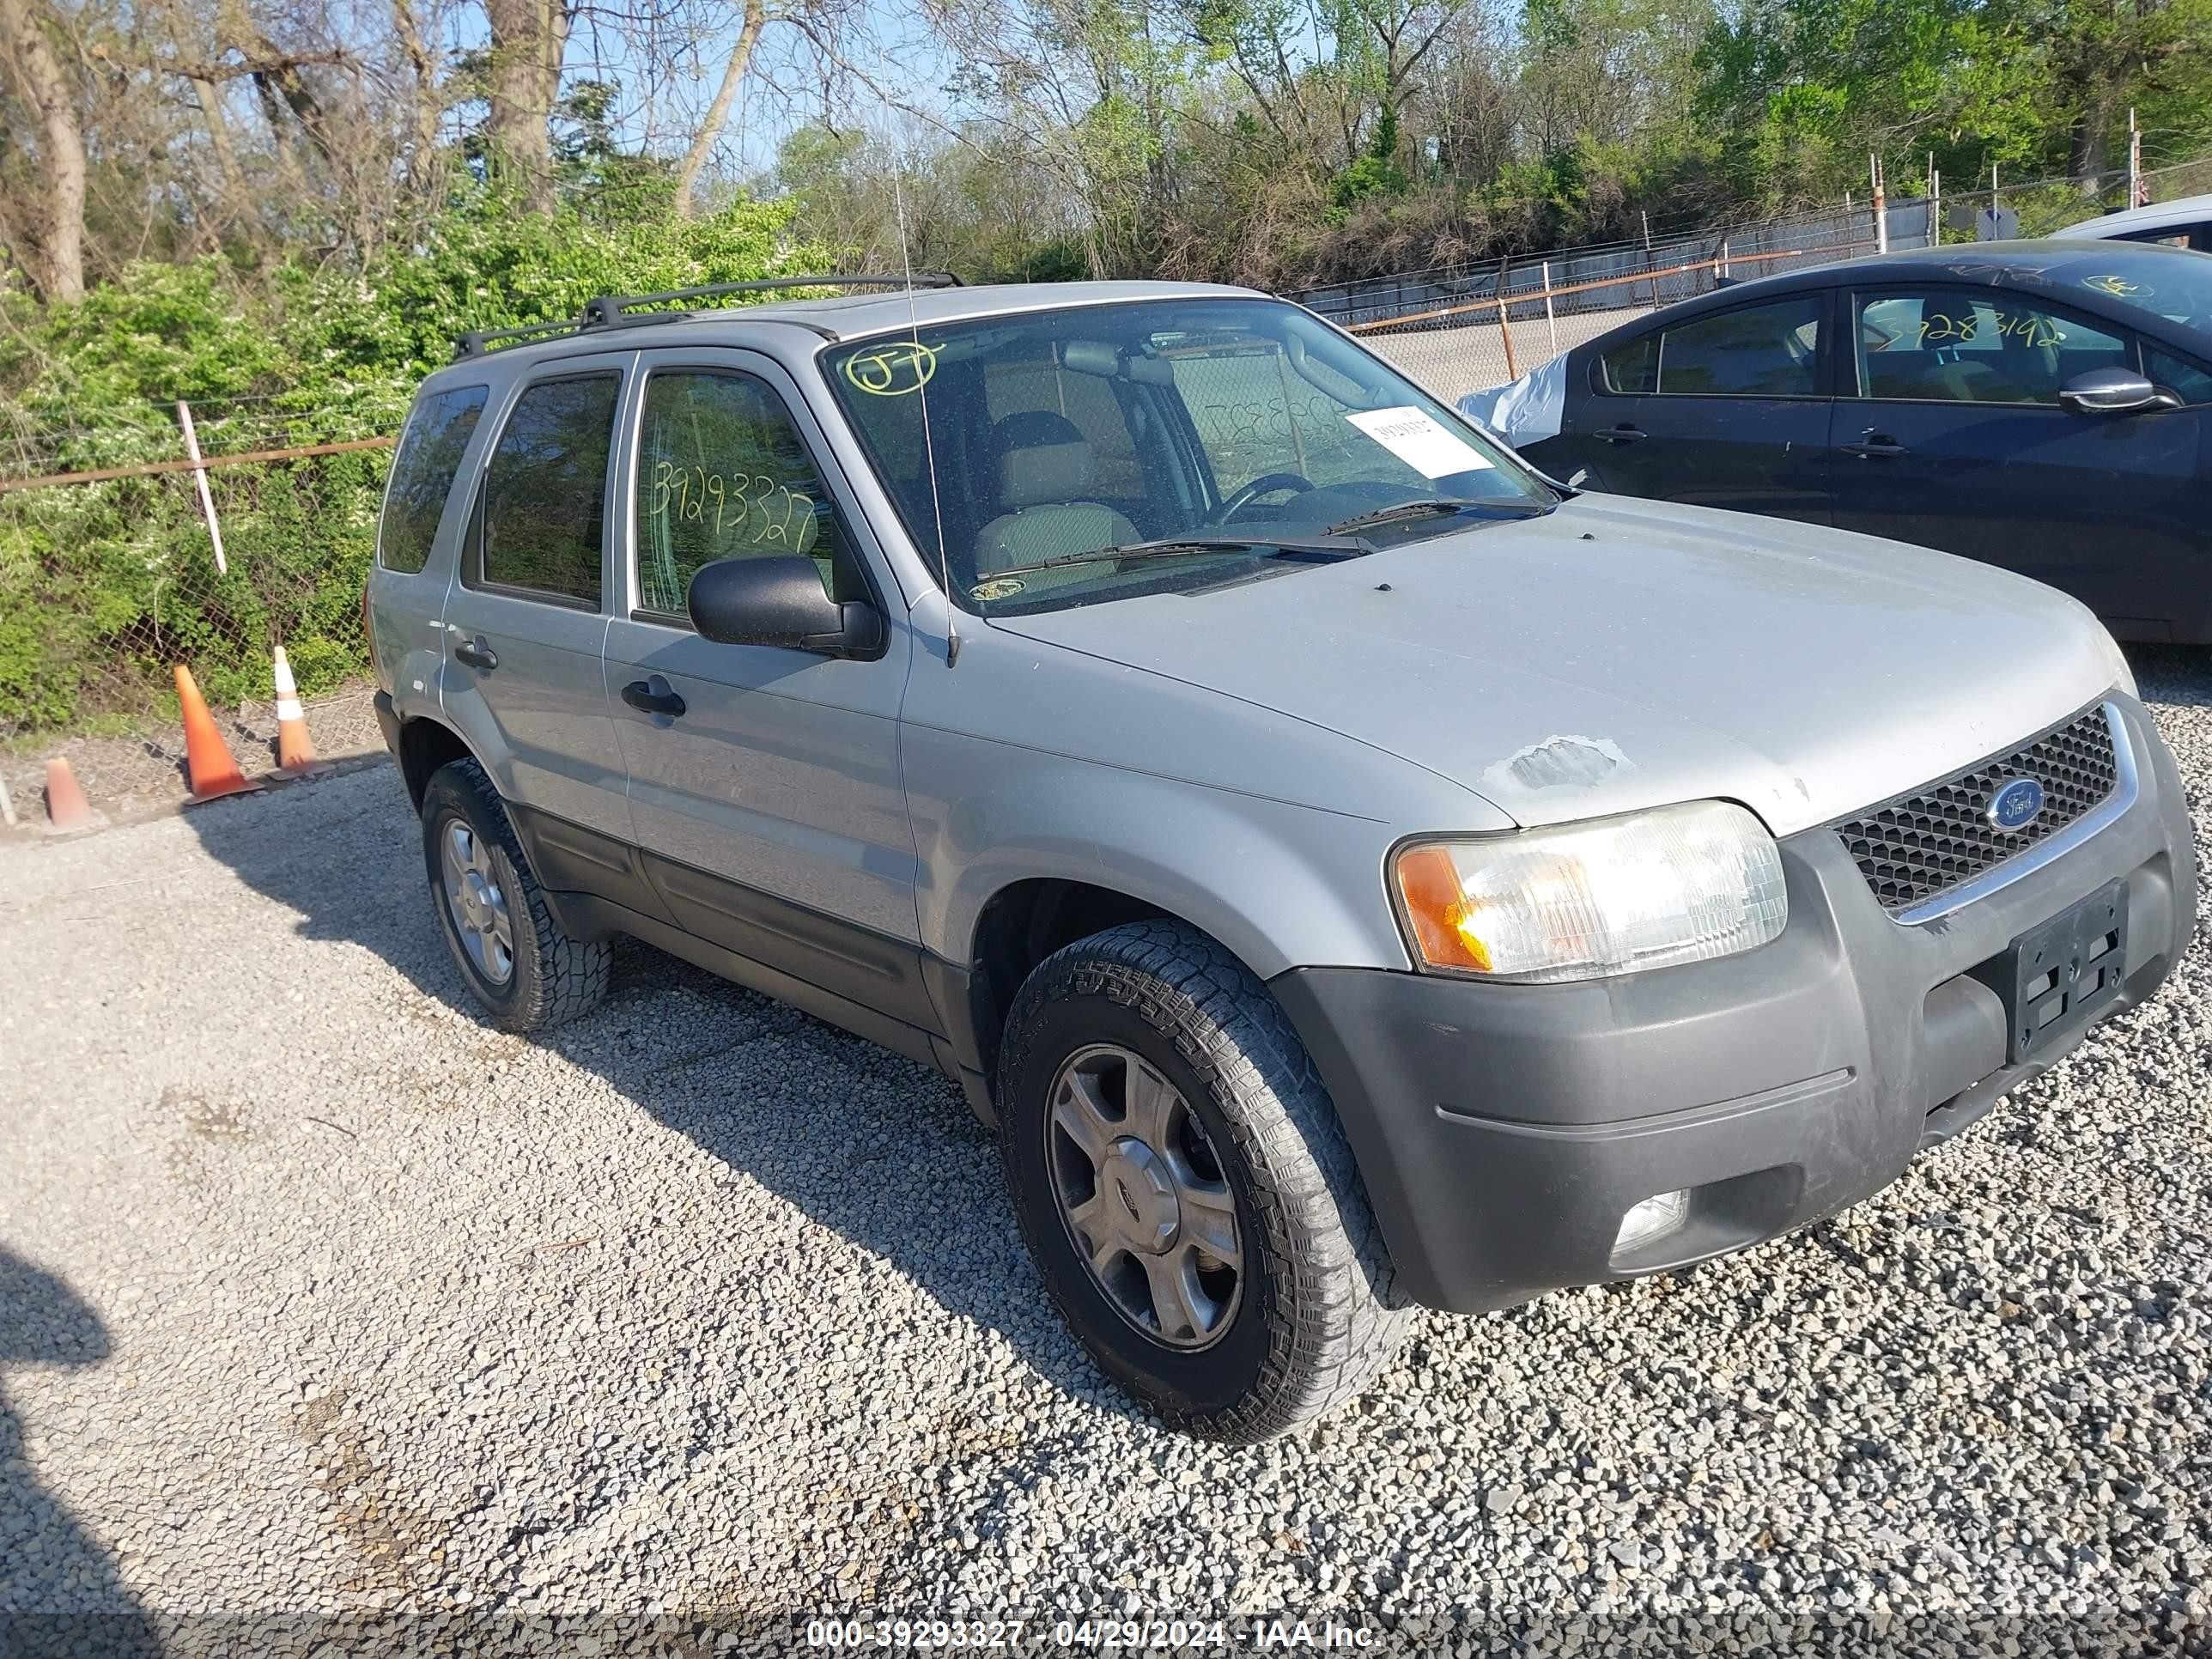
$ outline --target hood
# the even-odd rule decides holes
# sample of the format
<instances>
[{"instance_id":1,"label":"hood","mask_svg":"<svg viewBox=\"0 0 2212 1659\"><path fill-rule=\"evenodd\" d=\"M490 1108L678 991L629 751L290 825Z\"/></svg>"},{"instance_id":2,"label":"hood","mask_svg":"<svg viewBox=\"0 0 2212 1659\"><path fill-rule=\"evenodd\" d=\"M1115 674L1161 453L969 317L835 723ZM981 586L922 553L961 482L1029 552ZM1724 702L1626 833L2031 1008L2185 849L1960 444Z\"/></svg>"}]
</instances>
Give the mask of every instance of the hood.
<instances>
[{"instance_id":1,"label":"hood","mask_svg":"<svg viewBox=\"0 0 2212 1659\"><path fill-rule=\"evenodd\" d=\"M1474 791L1526 826L1698 799L1734 799L1753 809L1778 836L1842 817L2005 750L2069 715L2126 678L2124 660L2087 610L2055 590L1983 564L1852 533L1696 507L1584 495L1540 520L1476 527L1330 566L1310 567L1189 595L1160 595L992 622L994 627L1278 710L1386 751Z\"/></svg>"}]
</instances>

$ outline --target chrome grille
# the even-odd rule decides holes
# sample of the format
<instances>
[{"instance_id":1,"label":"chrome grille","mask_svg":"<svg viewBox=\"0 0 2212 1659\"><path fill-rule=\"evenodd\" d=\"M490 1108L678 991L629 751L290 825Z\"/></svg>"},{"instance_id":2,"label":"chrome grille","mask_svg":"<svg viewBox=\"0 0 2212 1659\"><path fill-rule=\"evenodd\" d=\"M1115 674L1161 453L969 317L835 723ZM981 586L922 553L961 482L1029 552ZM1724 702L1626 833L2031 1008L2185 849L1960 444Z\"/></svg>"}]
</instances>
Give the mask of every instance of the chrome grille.
<instances>
[{"instance_id":1,"label":"chrome grille","mask_svg":"<svg viewBox=\"0 0 2212 1659\"><path fill-rule=\"evenodd\" d=\"M2004 756L1995 757L1836 826L1843 840L1882 908L1893 913L1911 908L2011 859L2066 828L2111 796L2118 779L2118 763L2111 730L2100 704ZM1984 816L1996 790L2014 777L2033 777L2045 791L2045 806L2037 819L2019 830L2000 830Z\"/></svg>"}]
</instances>

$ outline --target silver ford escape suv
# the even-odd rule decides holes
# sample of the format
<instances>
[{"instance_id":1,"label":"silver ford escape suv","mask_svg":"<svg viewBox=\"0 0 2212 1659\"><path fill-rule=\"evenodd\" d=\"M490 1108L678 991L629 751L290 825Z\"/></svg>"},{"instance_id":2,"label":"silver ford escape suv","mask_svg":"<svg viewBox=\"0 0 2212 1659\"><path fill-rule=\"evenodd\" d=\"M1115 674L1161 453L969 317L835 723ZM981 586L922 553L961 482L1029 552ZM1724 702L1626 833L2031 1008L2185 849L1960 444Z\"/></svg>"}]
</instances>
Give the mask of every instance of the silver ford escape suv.
<instances>
[{"instance_id":1,"label":"silver ford escape suv","mask_svg":"<svg viewBox=\"0 0 2212 1659\"><path fill-rule=\"evenodd\" d=\"M1169 1424L1230 1441L1273 1436L1358 1394L1387 1363L1415 1306L1472 1313L1741 1250L1864 1198L2166 979L2192 927L2197 878L2180 783L2118 649L2078 603L1994 568L1850 533L1555 486L1355 343L1296 307L1235 289L1139 283L896 290L819 278L811 289L715 309L726 290L595 301L577 321L475 337L421 388L394 463L369 592L382 726L419 810L431 896L460 973L500 1025L526 1031L585 1014L605 988L611 939L629 934L939 1069L997 1132L1012 1201L1043 1285L1105 1372Z\"/></svg>"}]
</instances>

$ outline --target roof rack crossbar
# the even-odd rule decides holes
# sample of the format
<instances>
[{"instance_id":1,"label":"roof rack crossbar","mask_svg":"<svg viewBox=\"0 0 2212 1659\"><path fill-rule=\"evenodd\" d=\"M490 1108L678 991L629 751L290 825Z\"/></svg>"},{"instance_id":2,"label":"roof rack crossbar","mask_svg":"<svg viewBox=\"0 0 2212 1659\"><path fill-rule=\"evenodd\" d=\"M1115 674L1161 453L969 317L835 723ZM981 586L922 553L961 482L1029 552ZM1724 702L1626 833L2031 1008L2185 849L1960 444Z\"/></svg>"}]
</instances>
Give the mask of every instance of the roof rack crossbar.
<instances>
[{"instance_id":1,"label":"roof rack crossbar","mask_svg":"<svg viewBox=\"0 0 2212 1659\"><path fill-rule=\"evenodd\" d=\"M580 316L498 329L469 331L458 338L456 361L484 355L495 345L529 338L671 320L673 313L647 311L634 316L629 313L641 307L730 295L815 288L937 289L960 285L958 277L948 272L915 272L913 276L879 275L854 276L804 275L735 282L635 295L604 295L587 301Z\"/></svg>"}]
</instances>

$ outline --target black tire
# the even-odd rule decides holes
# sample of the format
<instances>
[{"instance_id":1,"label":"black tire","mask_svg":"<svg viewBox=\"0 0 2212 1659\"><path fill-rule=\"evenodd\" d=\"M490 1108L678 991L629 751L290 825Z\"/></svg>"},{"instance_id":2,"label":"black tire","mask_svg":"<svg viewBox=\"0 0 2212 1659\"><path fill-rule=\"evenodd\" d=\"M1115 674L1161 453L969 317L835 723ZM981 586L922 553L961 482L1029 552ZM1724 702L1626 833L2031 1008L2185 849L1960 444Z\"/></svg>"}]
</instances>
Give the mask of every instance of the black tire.
<instances>
[{"instance_id":1,"label":"black tire","mask_svg":"<svg viewBox=\"0 0 2212 1659\"><path fill-rule=\"evenodd\" d=\"M588 1013L603 998L608 985L611 946L608 941L573 939L555 922L495 786L474 759L459 759L439 768L424 788L421 814L424 853L433 901L449 950L472 993L503 1030L528 1032L556 1026ZM448 826L459 820L479 840L500 878L511 930L511 970L501 983L473 961L447 899L441 848Z\"/></svg>"},{"instance_id":2,"label":"black tire","mask_svg":"<svg viewBox=\"0 0 2212 1659\"><path fill-rule=\"evenodd\" d=\"M1329 1097L1291 1023L1263 984L1222 947L1185 924L1156 921L1121 926L1070 945L1040 963L1021 988L1008 1017L996 1073L1001 1153L1018 1218L1033 1259L1068 1324L1108 1373L1152 1413L1182 1431L1228 1443L1257 1443L1288 1431L1358 1396L1393 1358L1409 1327L1410 1311L1390 1307L1390 1264ZM1055 1185L1051 1098L1068 1064L1099 1043L1135 1054L1180 1092L1234 1199L1243 1272L1232 1310L1208 1346L1174 1346L1133 1322L1111 1297L1079 1246Z\"/></svg>"}]
</instances>

